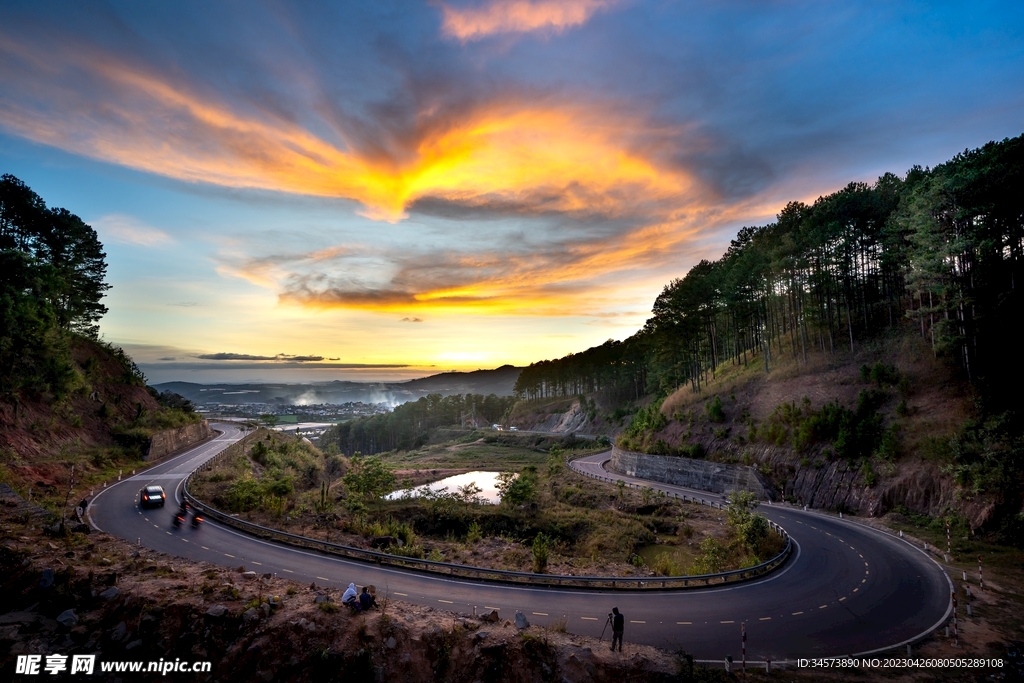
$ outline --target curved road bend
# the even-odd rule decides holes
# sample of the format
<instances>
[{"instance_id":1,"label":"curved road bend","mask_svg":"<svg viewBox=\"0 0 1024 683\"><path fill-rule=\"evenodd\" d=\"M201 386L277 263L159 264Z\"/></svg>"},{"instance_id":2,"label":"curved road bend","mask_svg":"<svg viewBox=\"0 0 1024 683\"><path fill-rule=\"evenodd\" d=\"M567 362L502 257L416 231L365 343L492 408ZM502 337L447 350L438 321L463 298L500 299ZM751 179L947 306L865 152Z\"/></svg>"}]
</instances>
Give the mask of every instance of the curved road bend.
<instances>
[{"instance_id":1,"label":"curved road bend","mask_svg":"<svg viewBox=\"0 0 1024 683\"><path fill-rule=\"evenodd\" d=\"M263 541L208 521L199 529L173 527L172 522L183 481L190 471L243 436L234 424L217 424L222 434L212 441L101 491L88 509L94 527L162 552L195 560L273 573L301 582L341 588L351 582L376 585L402 601L461 612L498 609L503 618L511 618L519 609L534 623L545 625L564 616L571 632L598 637L611 607L616 605L626 616L626 640L667 648L681 648L701 659L740 658L740 624L746 625L748 659L781 661L798 657L857 654L900 644L921 634L944 619L949 603L949 584L941 569L921 552L900 541L858 525L788 508L758 508L789 531L797 545L793 557L783 568L757 581L726 587L670 592L621 593L496 585L383 568ZM142 510L138 507L139 490L148 483L163 485L170 501L164 509ZM614 478L601 467L607 453L576 461L580 467ZM654 483L666 493L702 493Z\"/></svg>"}]
</instances>

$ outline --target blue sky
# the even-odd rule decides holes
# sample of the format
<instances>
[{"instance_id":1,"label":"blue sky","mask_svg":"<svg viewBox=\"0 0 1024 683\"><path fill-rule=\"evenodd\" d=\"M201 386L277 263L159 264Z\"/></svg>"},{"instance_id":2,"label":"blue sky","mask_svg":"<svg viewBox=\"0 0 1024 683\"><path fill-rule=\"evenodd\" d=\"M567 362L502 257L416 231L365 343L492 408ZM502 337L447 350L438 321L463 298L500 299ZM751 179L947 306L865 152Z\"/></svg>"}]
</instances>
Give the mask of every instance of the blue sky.
<instances>
[{"instance_id":1,"label":"blue sky","mask_svg":"<svg viewBox=\"0 0 1024 683\"><path fill-rule=\"evenodd\" d=\"M0 9L0 171L20 177L51 205L67 207L94 226L107 248L111 289L101 331L140 359L151 379L386 378L541 360L630 335L641 326L659 289L700 259L718 257L739 226L766 223L789 200L809 200L854 181L942 162L963 149L1024 132L1024 9L1019 3L617 2L610 0L493 0L484 2L272 3L5 3ZM323 356L315 365L404 365L408 368L295 367L286 355ZM254 362L199 359L220 352L282 359Z\"/></svg>"}]
</instances>

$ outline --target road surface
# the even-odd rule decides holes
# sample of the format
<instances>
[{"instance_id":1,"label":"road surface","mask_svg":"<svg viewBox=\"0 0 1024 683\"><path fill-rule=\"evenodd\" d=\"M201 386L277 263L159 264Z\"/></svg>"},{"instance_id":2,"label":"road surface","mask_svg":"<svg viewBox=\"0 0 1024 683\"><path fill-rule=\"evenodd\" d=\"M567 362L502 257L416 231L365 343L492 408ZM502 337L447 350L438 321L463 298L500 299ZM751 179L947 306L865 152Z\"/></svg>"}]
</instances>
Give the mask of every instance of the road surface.
<instances>
[{"instance_id":1,"label":"road surface","mask_svg":"<svg viewBox=\"0 0 1024 683\"><path fill-rule=\"evenodd\" d=\"M770 659L775 662L803 657L859 654L896 646L913 639L947 619L951 584L940 567L928 556L903 541L855 523L788 507L762 505L757 510L788 530L796 545L793 555L783 567L768 576L745 584L680 591L636 592L593 591L486 584L364 564L260 540L208 521L200 529L172 527L173 514L180 502L182 481L193 469L243 436L237 425L221 423L218 438L101 491L90 504L89 518L96 528L171 555L266 573L271 572L296 581L344 589L348 583L374 584L398 600L465 613L499 608L502 618L512 618L518 609L533 623L543 625L565 618L570 632L598 637L613 605L626 616L626 640L676 650L680 648L702 660L720 660L729 655L739 662L741 623L747 630L747 661ZM168 493L167 507L142 511L138 506L139 491L147 484L161 484ZM575 461L573 466L614 479L602 466L607 453ZM666 492L717 498L712 494L644 481Z\"/></svg>"}]
</instances>

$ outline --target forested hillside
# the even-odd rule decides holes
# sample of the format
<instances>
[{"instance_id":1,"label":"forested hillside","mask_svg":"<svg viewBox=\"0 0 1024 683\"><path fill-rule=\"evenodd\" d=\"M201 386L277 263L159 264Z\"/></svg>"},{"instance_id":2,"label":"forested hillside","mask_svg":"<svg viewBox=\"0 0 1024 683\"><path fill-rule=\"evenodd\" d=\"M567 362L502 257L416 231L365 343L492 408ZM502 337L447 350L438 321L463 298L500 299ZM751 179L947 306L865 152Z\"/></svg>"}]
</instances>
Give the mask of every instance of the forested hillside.
<instances>
[{"instance_id":1,"label":"forested hillside","mask_svg":"<svg viewBox=\"0 0 1024 683\"><path fill-rule=\"evenodd\" d=\"M971 380L986 388L986 395L1001 402L1015 399L1005 390L1019 381L1021 369L1006 363L1018 342L1010 330L1020 320L1021 302L1019 291L1024 243L1024 135L965 152L932 170L915 167L902 178L887 173L873 185L854 183L809 205L793 201L768 226L743 228L719 261L701 261L685 277L670 282L654 303L653 314L641 332L622 342L613 342L557 360L534 363L521 373L515 389L520 397L533 398L614 389L625 395L670 391L687 382L697 391L721 363L761 363L770 371L773 358L785 353L800 358L813 346L830 352L855 346L858 340L910 320L938 353L957 363Z\"/></svg>"},{"instance_id":2,"label":"forested hillside","mask_svg":"<svg viewBox=\"0 0 1024 683\"><path fill-rule=\"evenodd\" d=\"M97 321L107 311L101 300L107 290L105 254L95 231L69 210L49 208L42 199L15 176L0 176L0 482L10 484L26 496L31 488L35 499L54 507L72 481L83 488L116 474L119 470L139 466L154 432L201 421L190 405L175 395L162 395L147 386L142 372L121 349L97 339Z\"/></svg>"},{"instance_id":3,"label":"forested hillside","mask_svg":"<svg viewBox=\"0 0 1024 683\"><path fill-rule=\"evenodd\" d=\"M109 287L104 280L106 269L105 254L94 230L75 215L64 209L49 209L40 197L11 174L0 177L0 337L0 395L8 400L25 391L63 393L71 380L69 342L73 333L95 339L98 320L107 310L100 300Z\"/></svg>"},{"instance_id":4,"label":"forested hillside","mask_svg":"<svg viewBox=\"0 0 1024 683\"><path fill-rule=\"evenodd\" d=\"M358 451L365 455L397 449L405 450L418 448L429 441L431 430L440 427L488 426L501 420L515 401L515 397L501 397L491 394L487 396L470 394L446 396L431 394L416 401L399 405L391 412L341 423L327 430L320 438L319 445L327 450L332 447L349 456Z\"/></svg>"},{"instance_id":5,"label":"forested hillside","mask_svg":"<svg viewBox=\"0 0 1024 683\"><path fill-rule=\"evenodd\" d=\"M1004 512L1015 513L1021 508L1021 366L1015 355L1023 310L1019 289L1024 253L1024 136L971 149L932 169L913 167L903 178L887 172L872 185L853 183L810 204L790 202L770 225L743 228L720 259L698 263L684 277L671 281L656 299L651 317L637 335L556 360L535 363L522 371L515 389L522 399L595 393L615 399L609 406L644 395L653 396L655 405L639 414L630 432L635 437L662 429L672 416L659 412L660 400L684 387L697 394L728 368L756 366L769 376L778 363L807 365L809 355L849 354L884 337L917 335L930 352L975 388L976 409L949 447L944 466L968 495L997 495ZM871 421L882 398L866 394L857 406L838 406L824 417L816 440L852 437L861 424L874 435L855 450L858 457L879 452L885 424ZM636 437L634 445L652 447L658 442Z\"/></svg>"}]
</instances>

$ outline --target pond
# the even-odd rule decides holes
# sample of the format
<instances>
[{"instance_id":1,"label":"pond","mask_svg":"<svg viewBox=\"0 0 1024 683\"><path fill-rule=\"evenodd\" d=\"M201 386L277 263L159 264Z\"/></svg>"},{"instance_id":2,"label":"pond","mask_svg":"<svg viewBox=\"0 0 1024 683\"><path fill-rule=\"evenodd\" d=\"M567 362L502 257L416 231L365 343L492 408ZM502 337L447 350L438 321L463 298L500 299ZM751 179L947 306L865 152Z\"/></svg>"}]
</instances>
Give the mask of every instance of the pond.
<instances>
[{"instance_id":1,"label":"pond","mask_svg":"<svg viewBox=\"0 0 1024 683\"><path fill-rule=\"evenodd\" d=\"M419 497L424 488L436 492L447 487L447 493L457 493L460 488L472 483L482 490L477 495L484 503L496 504L501 501L496 485L499 472L475 471L467 473L456 475L412 489L396 490L385 497L389 500L396 500L405 497Z\"/></svg>"}]
</instances>

